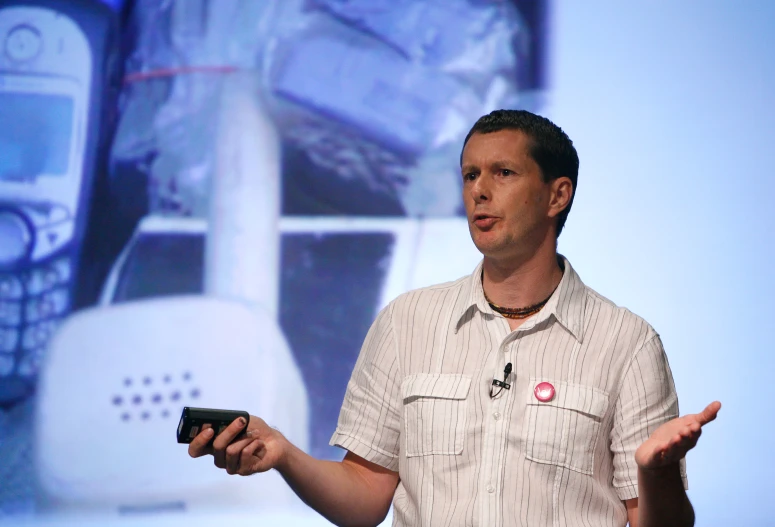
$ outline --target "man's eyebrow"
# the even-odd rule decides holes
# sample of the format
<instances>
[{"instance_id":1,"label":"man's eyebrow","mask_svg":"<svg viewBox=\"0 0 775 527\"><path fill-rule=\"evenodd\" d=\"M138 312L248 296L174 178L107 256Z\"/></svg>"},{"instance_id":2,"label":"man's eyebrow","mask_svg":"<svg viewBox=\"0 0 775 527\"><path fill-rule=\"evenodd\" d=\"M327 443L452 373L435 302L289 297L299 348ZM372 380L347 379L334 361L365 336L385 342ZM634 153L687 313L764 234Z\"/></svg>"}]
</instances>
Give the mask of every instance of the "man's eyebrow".
<instances>
[{"instance_id":1,"label":"man's eyebrow","mask_svg":"<svg viewBox=\"0 0 775 527\"><path fill-rule=\"evenodd\" d=\"M505 166L516 166L517 164L515 161L506 159L502 159L492 162L491 165L492 167L496 167L501 168Z\"/></svg>"},{"instance_id":2,"label":"man's eyebrow","mask_svg":"<svg viewBox=\"0 0 775 527\"><path fill-rule=\"evenodd\" d=\"M500 159L492 162L487 165L491 168L501 169L505 167L509 167L513 170L518 170L520 167L519 163L513 160L505 159ZM469 163L461 165L461 172L466 173L474 171L480 170L480 167L476 164Z\"/></svg>"}]
</instances>

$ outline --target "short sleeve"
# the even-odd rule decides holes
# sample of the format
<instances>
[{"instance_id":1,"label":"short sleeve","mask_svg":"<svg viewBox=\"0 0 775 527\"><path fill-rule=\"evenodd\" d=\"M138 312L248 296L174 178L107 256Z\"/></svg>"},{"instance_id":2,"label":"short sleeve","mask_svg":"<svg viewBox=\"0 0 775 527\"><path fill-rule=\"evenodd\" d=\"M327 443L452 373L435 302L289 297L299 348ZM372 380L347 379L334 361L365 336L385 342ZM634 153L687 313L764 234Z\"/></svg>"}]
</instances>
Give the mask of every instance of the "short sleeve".
<instances>
[{"instance_id":1,"label":"short sleeve","mask_svg":"<svg viewBox=\"0 0 775 527\"><path fill-rule=\"evenodd\" d=\"M400 427L400 386L396 346L391 320L392 303L381 311L368 332L347 387L336 430L330 441L331 445L346 449L367 460L394 471L398 470Z\"/></svg>"},{"instance_id":2,"label":"short sleeve","mask_svg":"<svg viewBox=\"0 0 775 527\"><path fill-rule=\"evenodd\" d=\"M640 445L647 440L656 428L679 415L678 401L671 371L659 335L654 335L635 354L625 374L620 392L616 404L614 421L611 433L611 446L614 469L613 485L620 499L625 500L638 497L637 472L637 465L635 461L635 452ZM684 489L689 489L684 458L680 463L681 476L684 484Z\"/></svg>"}]
</instances>

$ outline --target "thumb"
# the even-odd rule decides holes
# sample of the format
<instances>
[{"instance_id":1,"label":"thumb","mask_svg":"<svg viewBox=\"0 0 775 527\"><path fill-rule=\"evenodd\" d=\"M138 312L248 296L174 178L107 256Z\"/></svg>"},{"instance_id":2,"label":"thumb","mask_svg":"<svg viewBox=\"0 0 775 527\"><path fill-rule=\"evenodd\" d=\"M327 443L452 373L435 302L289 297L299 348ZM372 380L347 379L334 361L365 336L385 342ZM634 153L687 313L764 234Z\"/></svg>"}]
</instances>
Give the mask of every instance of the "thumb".
<instances>
[{"instance_id":1,"label":"thumb","mask_svg":"<svg viewBox=\"0 0 775 527\"><path fill-rule=\"evenodd\" d=\"M717 416L717 414L721 407L721 403L718 401L714 401L707 406L704 410L697 415L698 422L702 426L714 420Z\"/></svg>"}]
</instances>

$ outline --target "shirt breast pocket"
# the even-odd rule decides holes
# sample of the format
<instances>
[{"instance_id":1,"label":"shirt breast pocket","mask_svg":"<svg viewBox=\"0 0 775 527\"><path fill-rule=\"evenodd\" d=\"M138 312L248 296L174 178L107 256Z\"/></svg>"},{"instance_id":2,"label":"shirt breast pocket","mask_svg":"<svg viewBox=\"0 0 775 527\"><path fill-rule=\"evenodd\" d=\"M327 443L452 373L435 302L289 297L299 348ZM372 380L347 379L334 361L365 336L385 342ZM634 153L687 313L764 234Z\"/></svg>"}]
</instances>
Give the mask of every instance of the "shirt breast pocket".
<instances>
[{"instance_id":1,"label":"shirt breast pocket","mask_svg":"<svg viewBox=\"0 0 775 527\"><path fill-rule=\"evenodd\" d=\"M595 447L600 433L603 417L608 409L608 393L593 387L579 384L548 380L555 387L554 398L545 402L538 400L533 390L541 382L547 380L531 378L525 395L527 404L525 417L524 438L525 451L527 459L537 462L562 466L590 476L593 472Z\"/></svg>"},{"instance_id":2,"label":"shirt breast pocket","mask_svg":"<svg viewBox=\"0 0 775 527\"><path fill-rule=\"evenodd\" d=\"M403 428L406 457L412 457L430 455L459 455L463 452L467 415L467 399L471 383L471 376L456 374L414 374L405 378L401 385L404 408L404 423Z\"/></svg>"}]
</instances>

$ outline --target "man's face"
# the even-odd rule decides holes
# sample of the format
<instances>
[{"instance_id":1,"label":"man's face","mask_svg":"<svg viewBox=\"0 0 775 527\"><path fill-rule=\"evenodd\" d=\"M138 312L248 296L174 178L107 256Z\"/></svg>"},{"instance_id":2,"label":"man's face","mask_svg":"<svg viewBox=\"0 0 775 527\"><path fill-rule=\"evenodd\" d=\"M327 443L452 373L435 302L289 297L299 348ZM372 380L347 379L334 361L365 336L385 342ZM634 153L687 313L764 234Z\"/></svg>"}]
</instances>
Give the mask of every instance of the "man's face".
<instances>
[{"instance_id":1,"label":"man's face","mask_svg":"<svg viewBox=\"0 0 775 527\"><path fill-rule=\"evenodd\" d=\"M554 182L544 183L540 168L529 154L529 138L522 132L515 130L503 130L485 134L476 133L471 136L464 149L462 158L463 196L470 231L474 244L486 256L497 260L529 257L546 238L556 220Z\"/></svg>"}]
</instances>

